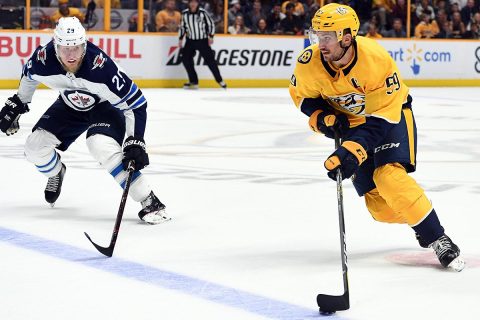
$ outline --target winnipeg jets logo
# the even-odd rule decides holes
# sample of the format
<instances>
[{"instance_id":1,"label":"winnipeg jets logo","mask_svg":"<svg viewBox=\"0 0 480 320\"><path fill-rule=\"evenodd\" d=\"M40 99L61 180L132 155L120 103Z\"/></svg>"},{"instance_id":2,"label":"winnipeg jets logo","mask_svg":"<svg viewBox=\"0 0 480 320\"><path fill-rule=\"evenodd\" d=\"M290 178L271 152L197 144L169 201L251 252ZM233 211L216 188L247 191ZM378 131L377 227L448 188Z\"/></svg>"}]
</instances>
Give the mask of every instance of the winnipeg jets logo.
<instances>
[{"instance_id":1,"label":"winnipeg jets logo","mask_svg":"<svg viewBox=\"0 0 480 320\"><path fill-rule=\"evenodd\" d=\"M45 65L46 57L46 47L43 47L38 51L37 56L37 61L39 61L43 64Z\"/></svg>"},{"instance_id":2,"label":"winnipeg jets logo","mask_svg":"<svg viewBox=\"0 0 480 320\"><path fill-rule=\"evenodd\" d=\"M93 70L97 68L97 67L101 69L104 65L107 60L107 58L102 56L104 55L101 53L95 57L93 62L93 66L91 70Z\"/></svg>"},{"instance_id":3,"label":"winnipeg jets logo","mask_svg":"<svg viewBox=\"0 0 480 320\"><path fill-rule=\"evenodd\" d=\"M84 91L75 90L73 91L65 91L64 94L67 104L74 109L80 111L87 111L93 108L95 104L99 99L93 95L89 93Z\"/></svg>"},{"instance_id":4,"label":"winnipeg jets logo","mask_svg":"<svg viewBox=\"0 0 480 320\"><path fill-rule=\"evenodd\" d=\"M75 104L83 106L89 104L91 99L90 97L86 97L78 95L78 92L77 95L71 97L72 102L76 103Z\"/></svg>"}]
</instances>

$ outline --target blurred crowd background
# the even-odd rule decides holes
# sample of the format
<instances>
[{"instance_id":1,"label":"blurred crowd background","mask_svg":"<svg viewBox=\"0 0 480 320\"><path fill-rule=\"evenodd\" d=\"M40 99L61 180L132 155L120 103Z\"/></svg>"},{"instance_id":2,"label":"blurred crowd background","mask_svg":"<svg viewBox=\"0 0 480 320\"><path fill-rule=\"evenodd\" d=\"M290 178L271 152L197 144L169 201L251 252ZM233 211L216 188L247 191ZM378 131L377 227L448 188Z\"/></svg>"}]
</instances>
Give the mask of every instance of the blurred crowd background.
<instances>
[{"instance_id":1,"label":"blurred crowd background","mask_svg":"<svg viewBox=\"0 0 480 320\"><path fill-rule=\"evenodd\" d=\"M310 26L311 18L321 5L333 2L347 4L355 9L361 21L360 34L371 38L395 37L474 39L480 39L480 0L356 0L346 1L312 0L229 0L226 4L225 0L199 0L200 4L211 16L215 22L217 34L257 34L280 35L304 35ZM32 29L45 29L54 27L56 21L62 16L77 16L90 30L103 30L103 17L110 17L111 31L126 31L135 32L140 29L144 32L178 32L181 17L180 13L188 7L188 0L145 0L140 2L140 7L143 1L143 28L138 28L139 0L111 0L109 10L105 13L105 0L0 0L0 29L26 29L27 25ZM25 13L29 9L29 16Z\"/></svg>"}]
</instances>

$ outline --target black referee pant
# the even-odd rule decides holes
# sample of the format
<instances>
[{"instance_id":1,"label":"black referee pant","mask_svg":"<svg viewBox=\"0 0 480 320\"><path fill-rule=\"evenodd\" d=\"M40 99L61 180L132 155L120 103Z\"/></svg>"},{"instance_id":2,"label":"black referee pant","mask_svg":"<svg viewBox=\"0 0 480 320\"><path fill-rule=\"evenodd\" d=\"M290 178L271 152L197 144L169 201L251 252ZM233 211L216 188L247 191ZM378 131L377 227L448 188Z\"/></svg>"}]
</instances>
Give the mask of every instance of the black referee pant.
<instances>
[{"instance_id":1,"label":"black referee pant","mask_svg":"<svg viewBox=\"0 0 480 320\"><path fill-rule=\"evenodd\" d=\"M187 38L185 45L182 52L182 62L187 72L190 84L198 84L198 77L194 67L194 59L195 51L198 50L210 69L216 81L219 82L223 81L222 77L219 70L213 51L208 43L208 38L203 39L199 40L192 40Z\"/></svg>"}]
</instances>

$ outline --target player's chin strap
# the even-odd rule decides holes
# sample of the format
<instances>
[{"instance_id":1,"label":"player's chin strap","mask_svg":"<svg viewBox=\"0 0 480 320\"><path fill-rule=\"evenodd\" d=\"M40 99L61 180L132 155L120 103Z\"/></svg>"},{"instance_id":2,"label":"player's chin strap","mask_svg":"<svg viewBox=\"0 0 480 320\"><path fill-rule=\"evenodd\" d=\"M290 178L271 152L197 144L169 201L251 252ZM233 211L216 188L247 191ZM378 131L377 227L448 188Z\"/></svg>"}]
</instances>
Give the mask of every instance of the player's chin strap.
<instances>
[{"instance_id":1,"label":"player's chin strap","mask_svg":"<svg viewBox=\"0 0 480 320\"><path fill-rule=\"evenodd\" d=\"M342 59L347 52L349 48L354 44L352 43L356 40L354 39L353 38L351 44L347 46L343 46L342 42L340 40L340 45L343 50L343 52L341 56L336 60L334 61L338 61Z\"/></svg>"}]
</instances>

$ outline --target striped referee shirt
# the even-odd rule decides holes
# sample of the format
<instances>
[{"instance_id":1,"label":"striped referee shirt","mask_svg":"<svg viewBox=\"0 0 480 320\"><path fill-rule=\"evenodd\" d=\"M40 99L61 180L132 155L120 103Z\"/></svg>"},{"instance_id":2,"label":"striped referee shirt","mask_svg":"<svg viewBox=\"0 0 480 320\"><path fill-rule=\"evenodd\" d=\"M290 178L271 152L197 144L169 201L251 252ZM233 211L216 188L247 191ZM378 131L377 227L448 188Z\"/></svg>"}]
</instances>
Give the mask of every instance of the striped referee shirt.
<instances>
[{"instance_id":1,"label":"striped referee shirt","mask_svg":"<svg viewBox=\"0 0 480 320\"><path fill-rule=\"evenodd\" d=\"M194 40L198 40L205 39L209 37L213 37L215 33L215 25L213 20L210 16L204 9L199 7L196 12L192 12L188 9L182 10L182 16L181 23L179 31L179 40L183 39L186 34L187 39Z\"/></svg>"}]
</instances>

